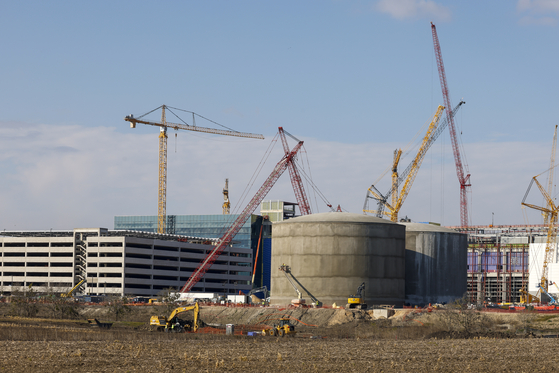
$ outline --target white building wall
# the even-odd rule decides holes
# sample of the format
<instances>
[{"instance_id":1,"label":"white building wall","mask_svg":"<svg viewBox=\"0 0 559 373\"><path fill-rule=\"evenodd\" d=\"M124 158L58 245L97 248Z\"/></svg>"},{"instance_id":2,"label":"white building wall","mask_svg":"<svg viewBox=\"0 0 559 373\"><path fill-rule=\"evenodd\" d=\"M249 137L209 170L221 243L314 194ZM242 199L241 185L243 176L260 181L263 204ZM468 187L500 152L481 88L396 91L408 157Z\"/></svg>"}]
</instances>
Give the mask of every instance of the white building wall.
<instances>
[{"instance_id":1,"label":"white building wall","mask_svg":"<svg viewBox=\"0 0 559 373\"><path fill-rule=\"evenodd\" d=\"M534 295L539 291L538 285L540 284L543 268L545 253L546 243L533 243L529 245L529 262L530 260L529 269L528 292ZM548 264L548 280L559 283L559 271L558 244L552 244L551 258ZM559 293L556 287L553 285L548 287L550 293L555 294Z\"/></svg>"}]
</instances>

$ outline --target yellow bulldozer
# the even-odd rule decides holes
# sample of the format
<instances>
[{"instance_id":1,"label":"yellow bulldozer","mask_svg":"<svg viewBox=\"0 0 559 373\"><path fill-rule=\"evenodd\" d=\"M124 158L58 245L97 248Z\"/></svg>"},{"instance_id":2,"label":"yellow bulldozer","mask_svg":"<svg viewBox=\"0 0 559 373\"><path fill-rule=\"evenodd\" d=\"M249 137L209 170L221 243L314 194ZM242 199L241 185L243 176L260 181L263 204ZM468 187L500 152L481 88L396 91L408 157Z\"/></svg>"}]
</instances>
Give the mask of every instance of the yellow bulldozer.
<instances>
[{"instance_id":1,"label":"yellow bulldozer","mask_svg":"<svg viewBox=\"0 0 559 373\"><path fill-rule=\"evenodd\" d=\"M274 325L271 329L262 329L262 335L267 336L278 336L282 337L287 336L294 336L296 332L294 326L290 324L289 318L281 318L278 325Z\"/></svg>"},{"instance_id":2,"label":"yellow bulldozer","mask_svg":"<svg viewBox=\"0 0 559 373\"><path fill-rule=\"evenodd\" d=\"M176 332L191 331L195 332L198 330L200 321L199 320L200 311L198 301L194 305L175 308L168 317L160 316L151 316L149 325L156 326L157 331L172 332ZM190 311L190 309L194 311L193 321L184 321L178 318L178 315L184 312Z\"/></svg>"}]
</instances>

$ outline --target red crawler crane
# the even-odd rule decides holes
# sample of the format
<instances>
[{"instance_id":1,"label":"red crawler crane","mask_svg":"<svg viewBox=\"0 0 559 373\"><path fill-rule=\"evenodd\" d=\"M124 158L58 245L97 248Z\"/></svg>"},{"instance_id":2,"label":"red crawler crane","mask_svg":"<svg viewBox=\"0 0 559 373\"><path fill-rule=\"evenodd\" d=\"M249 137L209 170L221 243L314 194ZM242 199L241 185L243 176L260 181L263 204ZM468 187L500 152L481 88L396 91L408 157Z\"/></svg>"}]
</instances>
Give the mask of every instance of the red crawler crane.
<instances>
[{"instance_id":1,"label":"red crawler crane","mask_svg":"<svg viewBox=\"0 0 559 373\"><path fill-rule=\"evenodd\" d=\"M461 226L465 227L469 226L467 196L467 190L471 185L469 182L470 178L470 174L465 174L458 144L450 99L449 91L447 86L446 77L440 46L435 25L431 22L432 33L433 37L434 47L437 63L442 92L446 109L446 112L454 156L457 174L460 185L460 212Z\"/></svg>"},{"instance_id":2,"label":"red crawler crane","mask_svg":"<svg viewBox=\"0 0 559 373\"><path fill-rule=\"evenodd\" d=\"M219 242L216 246L199 265L180 291L182 293L189 292L195 284L197 284L213 264L226 247L230 244L232 240L252 213L262 201L278 179L293 161L304 142L300 140L290 152L288 148L283 158L277 164L272 172L245 208L239 215L232 225L227 230L221 238ZM280 134L284 131L280 126ZM284 142L284 148L287 146Z\"/></svg>"},{"instance_id":3,"label":"red crawler crane","mask_svg":"<svg viewBox=\"0 0 559 373\"><path fill-rule=\"evenodd\" d=\"M288 167L290 175L291 181L298 204L301 215L307 215L312 213L306 194L302 181L297 168L294 162L296 157L292 157L288 162ZM279 127L279 134L282 141L283 146L286 156L289 152L289 148L285 134L289 135L292 138L299 143L300 141L292 135L286 131L284 131L282 127Z\"/></svg>"}]
</instances>

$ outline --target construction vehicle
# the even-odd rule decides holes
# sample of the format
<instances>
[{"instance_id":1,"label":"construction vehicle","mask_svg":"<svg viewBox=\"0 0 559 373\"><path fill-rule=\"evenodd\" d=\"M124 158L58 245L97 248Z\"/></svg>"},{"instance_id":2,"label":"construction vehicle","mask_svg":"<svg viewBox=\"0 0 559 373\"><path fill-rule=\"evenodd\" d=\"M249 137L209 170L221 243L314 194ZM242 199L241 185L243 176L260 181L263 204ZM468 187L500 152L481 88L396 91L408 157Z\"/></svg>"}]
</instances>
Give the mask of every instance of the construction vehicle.
<instances>
[{"instance_id":1,"label":"construction vehicle","mask_svg":"<svg viewBox=\"0 0 559 373\"><path fill-rule=\"evenodd\" d=\"M271 328L262 330L262 335L267 336L278 336L282 337L287 336L294 336L296 332L294 326L290 324L289 318L281 318L279 324L275 325Z\"/></svg>"},{"instance_id":2,"label":"construction vehicle","mask_svg":"<svg viewBox=\"0 0 559 373\"><path fill-rule=\"evenodd\" d=\"M112 323L103 323L98 320L99 319L93 318L95 319L89 319L87 320L90 325L92 326L96 326L102 329L110 329L112 325Z\"/></svg>"},{"instance_id":3,"label":"construction vehicle","mask_svg":"<svg viewBox=\"0 0 559 373\"><path fill-rule=\"evenodd\" d=\"M297 154L303 145L303 141L299 141L291 150L286 152L282 158L276 165L271 173L260 188L256 193L248 204L229 228L225 232L219 240L215 247L202 261L192 274L180 291L182 293L189 292L201 279L221 254L226 247L228 246L252 213L260 204L275 183L288 167L293 167ZM284 136L283 128L280 127L278 136ZM302 184L299 189L299 194L303 193ZM295 184L299 180L294 179Z\"/></svg>"},{"instance_id":4,"label":"construction vehicle","mask_svg":"<svg viewBox=\"0 0 559 373\"><path fill-rule=\"evenodd\" d=\"M295 276L292 274L290 266L283 264L278 269L284 273L288 281L297 293L298 299L292 299L291 302L292 306L302 307L306 305L306 300L302 298L302 294L299 290L297 286L295 285L294 281L298 283L301 288L308 294L311 299L312 303L311 303L313 307L318 307L322 306L322 302L321 302L315 297L296 280Z\"/></svg>"},{"instance_id":5,"label":"construction vehicle","mask_svg":"<svg viewBox=\"0 0 559 373\"><path fill-rule=\"evenodd\" d=\"M261 299L257 297L254 294L261 292L264 294L264 298L260 301L265 302L266 302L268 297L268 290L266 286L262 286L262 287L255 288L250 291L247 296L252 301L253 294L256 299Z\"/></svg>"},{"instance_id":6,"label":"construction vehicle","mask_svg":"<svg viewBox=\"0 0 559 373\"><path fill-rule=\"evenodd\" d=\"M74 292L83 284L87 281L84 279L83 279L80 281L69 291L67 293L61 294L61 297L66 298L72 297Z\"/></svg>"},{"instance_id":7,"label":"construction vehicle","mask_svg":"<svg viewBox=\"0 0 559 373\"><path fill-rule=\"evenodd\" d=\"M130 127L135 128L138 123L160 127L159 142L159 178L158 201L158 224L157 233L165 234L166 233L175 234L167 231L166 201L167 179L167 128L178 130L179 129L221 135L258 139L264 139L264 136L259 134L246 133L230 130L209 128L197 126L195 122L195 115L203 119L207 119L195 113L163 105L137 118L132 115L125 116L124 120L130 122ZM161 122L155 122L141 119L145 116L159 109L162 111ZM178 110L192 114L192 125L186 124L186 122L177 116L171 109ZM182 124L171 123L166 121L166 110L175 115L179 120L183 122ZM217 123L210 120L213 123Z\"/></svg>"},{"instance_id":8,"label":"construction vehicle","mask_svg":"<svg viewBox=\"0 0 559 373\"><path fill-rule=\"evenodd\" d=\"M346 306L346 309L367 309L367 305L363 301L363 294L365 287L365 282L363 282L358 288L356 294L354 295L350 295L348 299L348 302Z\"/></svg>"},{"instance_id":9,"label":"construction vehicle","mask_svg":"<svg viewBox=\"0 0 559 373\"><path fill-rule=\"evenodd\" d=\"M160 316L151 316L150 321L150 325L155 326L157 331L174 332L192 331L195 332L199 329L199 319L200 309L197 301L194 305L175 308L168 317ZM178 318L178 315L191 310L194 311L193 321L184 321Z\"/></svg>"}]
</instances>

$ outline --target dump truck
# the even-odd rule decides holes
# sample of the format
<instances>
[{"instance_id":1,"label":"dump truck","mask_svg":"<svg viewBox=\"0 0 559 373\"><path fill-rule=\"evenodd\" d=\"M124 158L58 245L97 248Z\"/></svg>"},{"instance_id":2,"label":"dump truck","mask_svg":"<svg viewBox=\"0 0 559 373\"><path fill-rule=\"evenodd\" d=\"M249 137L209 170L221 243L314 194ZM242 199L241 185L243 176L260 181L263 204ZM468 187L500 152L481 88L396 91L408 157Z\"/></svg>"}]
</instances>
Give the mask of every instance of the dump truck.
<instances>
[{"instance_id":1,"label":"dump truck","mask_svg":"<svg viewBox=\"0 0 559 373\"><path fill-rule=\"evenodd\" d=\"M191 331L196 332L199 327L199 314L200 314L198 301L194 305L179 307L173 310L168 317L162 316L151 316L150 321L150 325L155 326L157 331L172 332L176 332ZM191 310L194 311L193 321L184 321L178 318L178 315Z\"/></svg>"}]
</instances>

